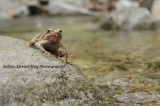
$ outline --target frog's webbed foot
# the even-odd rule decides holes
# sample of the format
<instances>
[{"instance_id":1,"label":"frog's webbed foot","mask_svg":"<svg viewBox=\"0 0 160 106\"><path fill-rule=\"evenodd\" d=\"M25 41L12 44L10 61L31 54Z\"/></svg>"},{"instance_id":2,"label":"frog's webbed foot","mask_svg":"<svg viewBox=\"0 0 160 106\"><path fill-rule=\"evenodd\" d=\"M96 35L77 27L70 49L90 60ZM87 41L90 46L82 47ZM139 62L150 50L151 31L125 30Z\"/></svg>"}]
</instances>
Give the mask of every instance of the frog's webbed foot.
<instances>
[{"instance_id":1,"label":"frog's webbed foot","mask_svg":"<svg viewBox=\"0 0 160 106\"><path fill-rule=\"evenodd\" d=\"M63 62L67 62L67 59L64 57L60 57L60 60Z\"/></svg>"},{"instance_id":2,"label":"frog's webbed foot","mask_svg":"<svg viewBox=\"0 0 160 106\"><path fill-rule=\"evenodd\" d=\"M67 53L66 55L63 51L59 50L58 50L56 54L58 56L58 60L59 59L63 62L67 62Z\"/></svg>"}]
</instances>

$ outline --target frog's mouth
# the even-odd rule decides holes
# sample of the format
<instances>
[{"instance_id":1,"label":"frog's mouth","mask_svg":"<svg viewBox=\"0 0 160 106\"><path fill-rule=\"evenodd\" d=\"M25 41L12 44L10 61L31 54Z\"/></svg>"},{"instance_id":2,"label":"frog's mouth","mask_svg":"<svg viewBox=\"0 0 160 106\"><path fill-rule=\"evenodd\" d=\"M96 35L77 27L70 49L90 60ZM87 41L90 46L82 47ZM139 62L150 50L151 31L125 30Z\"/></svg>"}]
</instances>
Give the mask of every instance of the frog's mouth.
<instances>
[{"instance_id":1,"label":"frog's mouth","mask_svg":"<svg viewBox=\"0 0 160 106\"><path fill-rule=\"evenodd\" d=\"M60 34L55 34L53 35L48 38L50 42L51 41L53 43L57 43L58 42L62 39L62 35Z\"/></svg>"},{"instance_id":2,"label":"frog's mouth","mask_svg":"<svg viewBox=\"0 0 160 106\"><path fill-rule=\"evenodd\" d=\"M60 34L56 34L54 40L54 42L58 42L62 39L62 35Z\"/></svg>"}]
</instances>

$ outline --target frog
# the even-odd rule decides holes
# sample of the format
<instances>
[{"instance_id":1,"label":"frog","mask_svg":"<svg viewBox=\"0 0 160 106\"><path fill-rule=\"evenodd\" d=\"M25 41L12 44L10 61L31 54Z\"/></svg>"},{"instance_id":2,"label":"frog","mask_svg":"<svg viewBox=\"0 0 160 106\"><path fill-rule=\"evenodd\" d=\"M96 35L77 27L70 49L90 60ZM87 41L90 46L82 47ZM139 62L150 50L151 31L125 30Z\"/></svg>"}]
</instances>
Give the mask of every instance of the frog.
<instances>
[{"instance_id":1,"label":"frog","mask_svg":"<svg viewBox=\"0 0 160 106\"><path fill-rule=\"evenodd\" d=\"M37 49L44 53L49 53L55 56L63 62L67 62L68 58L68 55L67 50L63 44L61 43L62 37L62 30L60 29L52 30L54 29L49 29L45 32L47 33L42 34L38 34L32 38L32 40L30 42L29 46Z\"/></svg>"}]
</instances>

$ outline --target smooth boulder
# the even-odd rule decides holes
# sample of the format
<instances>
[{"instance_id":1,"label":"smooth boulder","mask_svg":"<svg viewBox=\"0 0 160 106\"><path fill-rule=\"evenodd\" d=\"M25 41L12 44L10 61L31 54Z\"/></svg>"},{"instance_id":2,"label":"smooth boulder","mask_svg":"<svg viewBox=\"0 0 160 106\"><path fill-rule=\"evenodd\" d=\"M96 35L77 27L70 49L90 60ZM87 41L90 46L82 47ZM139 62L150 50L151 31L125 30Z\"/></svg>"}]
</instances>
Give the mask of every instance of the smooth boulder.
<instances>
[{"instance_id":1,"label":"smooth boulder","mask_svg":"<svg viewBox=\"0 0 160 106\"><path fill-rule=\"evenodd\" d=\"M43 53L38 50L28 47L29 43L25 41L15 38L0 36L0 43L1 41L0 50L0 105L3 106L59 106L110 106L115 105L112 99L109 94L105 94L96 86L92 84L92 82L87 79L81 72L78 67L70 63L64 63L57 59L52 55Z\"/></svg>"},{"instance_id":2,"label":"smooth boulder","mask_svg":"<svg viewBox=\"0 0 160 106\"><path fill-rule=\"evenodd\" d=\"M106 30L114 30L112 29L121 30L151 30L158 29L159 25L158 22L151 14L146 8L134 7L136 8L126 8L118 10L115 11L111 13L106 15L107 16L103 17L99 25L100 28Z\"/></svg>"},{"instance_id":3,"label":"smooth boulder","mask_svg":"<svg viewBox=\"0 0 160 106\"><path fill-rule=\"evenodd\" d=\"M53 0L55 1L51 1L47 7L47 10L50 15L83 15L81 14L86 15L91 15L90 11L86 9L81 5L83 4L79 5L81 4L74 1L60 0Z\"/></svg>"}]
</instances>

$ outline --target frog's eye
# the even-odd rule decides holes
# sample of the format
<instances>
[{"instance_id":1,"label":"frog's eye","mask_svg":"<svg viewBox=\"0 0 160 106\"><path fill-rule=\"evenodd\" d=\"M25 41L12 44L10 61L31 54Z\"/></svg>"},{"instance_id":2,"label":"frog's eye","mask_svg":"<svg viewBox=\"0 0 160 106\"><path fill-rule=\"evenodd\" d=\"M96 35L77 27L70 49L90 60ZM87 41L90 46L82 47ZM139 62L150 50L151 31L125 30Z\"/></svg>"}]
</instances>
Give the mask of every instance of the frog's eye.
<instances>
[{"instance_id":1,"label":"frog's eye","mask_svg":"<svg viewBox=\"0 0 160 106\"><path fill-rule=\"evenodd\" d=\"M57 29L57 32L62 33L62 30L61 29Z\"/></svg>"},{"instance_id":2,"label":"frog's eye","mask_svg":"<svg viewBox=\"0 0 160 106\"><path fill-rule=\"evenodd\" d=\"M48 28L47 33L49 33L53 30L49 29Z\"/></svg>"}]
</instances>

